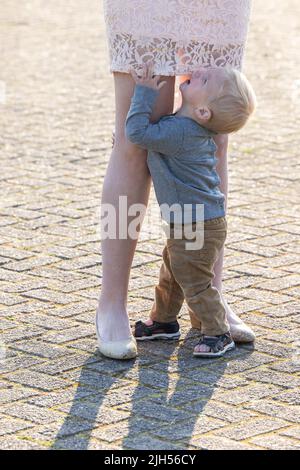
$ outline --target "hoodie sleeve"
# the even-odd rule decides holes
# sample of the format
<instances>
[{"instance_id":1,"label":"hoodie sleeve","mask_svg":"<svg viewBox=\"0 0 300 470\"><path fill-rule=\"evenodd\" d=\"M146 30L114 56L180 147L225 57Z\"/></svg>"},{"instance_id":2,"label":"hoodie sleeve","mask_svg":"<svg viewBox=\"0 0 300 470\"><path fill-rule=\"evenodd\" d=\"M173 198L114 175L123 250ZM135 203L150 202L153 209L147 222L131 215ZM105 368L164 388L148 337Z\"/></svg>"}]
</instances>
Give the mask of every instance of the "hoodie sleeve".
<instances>
[{"instance_id":1,"label":"hoodie sleeve","mask_svg":"<svg viewBox=\"0 0 300 470\"><path fill-rule=\"evenodd\" d=\"M180 151L183 144L183 128L176 119L161 120L155 123L150 123L150 119L159 91L142 85L136 85L130 108L126 118L125 131L126 138L131 142L143 148L168 155L173 155Z\"/></svg>"}]
</instances>

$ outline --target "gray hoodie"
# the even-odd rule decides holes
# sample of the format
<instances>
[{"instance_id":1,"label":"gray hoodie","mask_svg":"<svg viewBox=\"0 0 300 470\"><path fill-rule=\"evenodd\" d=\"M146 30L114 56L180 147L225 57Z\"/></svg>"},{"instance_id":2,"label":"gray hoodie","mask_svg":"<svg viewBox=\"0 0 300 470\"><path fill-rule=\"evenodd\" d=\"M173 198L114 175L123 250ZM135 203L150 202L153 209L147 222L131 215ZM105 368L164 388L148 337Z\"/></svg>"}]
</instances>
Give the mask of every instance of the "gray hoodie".
<instances>
[{"instance_id":1,"label":"gray hoodie","mask_svg":"<svg viewBox=\"0 0 300 470\"><path fill-rule=\"evenodd\" d=\"M156 195L160 208L162 219L168 223L173 222L178 223L183 222L188 223L203 220L203 212L198 212L197 206L204 208L204 220L225 216L224 197L219 188L220 179L215 169L217 161L215 153L217 148L213 138L216 134L199 125L196 121L188 117L179 116L175 113L161 117L156 123L150 123L150 119L159 91L142 85L136 85L130 108L127 116L125 130L127 139L133 143L148 150L147 162L152 178ZM180 219L184 211L184 220Z\"/></svg>"}]
</instances>

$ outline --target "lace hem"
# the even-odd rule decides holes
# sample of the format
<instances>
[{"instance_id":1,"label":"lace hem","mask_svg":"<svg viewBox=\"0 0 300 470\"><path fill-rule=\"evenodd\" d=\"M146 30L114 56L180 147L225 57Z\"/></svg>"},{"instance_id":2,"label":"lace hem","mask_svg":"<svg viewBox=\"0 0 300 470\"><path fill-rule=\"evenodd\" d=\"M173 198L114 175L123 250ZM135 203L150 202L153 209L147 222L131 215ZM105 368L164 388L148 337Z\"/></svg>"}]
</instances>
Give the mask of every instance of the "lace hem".
<instances>
[{"instance_id":1,"label":"lace hem","mask_svg":"<svg viewBox=\"0 0 300 470\"><path fill-rule=\"evenodd\" d=\"M155 73L162 75L182 75L190 73L199 66L222 66L228 64L241 70L244 51L251 9L251 0L103 0L104 12L110 59L110 71L119 71L128 72L130 66L138 70L145 61L153 59L155 63Z\"/></svg>"},{"instance_id":2,"label":"lace hem","mask_svg":"<svg viewBox=\"0 0 300 470\"><path fill-rule=\"evenodd\" d=\"M142 64L148 60L153 59L155 64L154 71L155 75L162 75L169 76L189 74L200 66L213 66L222 67L227 64L242 71L242 63L245 47L245 43L237 44L230 44L222 46L218 45L210 44L204 41L189 40L186 44L182 41L166 38L135 38L131 35L126 33L118 34L119 33L109 36L109 48L110 64L109 69L110 73L116 71L129 73L129 68L133 67L137 72L141 70Z\"/></svg>"}]
</instances>

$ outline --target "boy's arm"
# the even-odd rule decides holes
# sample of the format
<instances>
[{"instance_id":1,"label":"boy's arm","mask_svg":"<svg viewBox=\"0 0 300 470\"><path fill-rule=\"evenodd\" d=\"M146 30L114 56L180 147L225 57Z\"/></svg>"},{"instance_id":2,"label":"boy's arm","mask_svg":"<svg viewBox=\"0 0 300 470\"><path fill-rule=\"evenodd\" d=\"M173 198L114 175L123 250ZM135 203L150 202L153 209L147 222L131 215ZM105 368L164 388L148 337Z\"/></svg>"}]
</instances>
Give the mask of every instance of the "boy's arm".
<instances>
[{"instance_id":1,"label":"boy's arm","mask_svg":"<svg viewBox=\"0 0 300 470\"><path fill-rule=\"evenodd\" d=\"M150 119L159 91L149 87L137 84L131 101L131 105L126 119L125 128L125 133L128 140L137 145L143 148L156 151L168 155L176 154L181 147L183 140L183 128L176 119L154 123L150 123Z\"/></svg>"}]
</instances>

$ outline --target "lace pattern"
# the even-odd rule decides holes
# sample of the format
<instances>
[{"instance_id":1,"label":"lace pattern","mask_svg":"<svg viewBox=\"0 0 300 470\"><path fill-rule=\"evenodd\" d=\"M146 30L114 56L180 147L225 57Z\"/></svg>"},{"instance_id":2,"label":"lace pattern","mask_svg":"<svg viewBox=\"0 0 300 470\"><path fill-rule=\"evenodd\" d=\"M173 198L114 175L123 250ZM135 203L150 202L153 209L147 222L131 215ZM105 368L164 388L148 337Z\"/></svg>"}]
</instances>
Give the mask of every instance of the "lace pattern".
<instances>
[{"instance_id":1,"label":"lace pattern","mask_svg":"<svg viewBox=\"0 0 300 470\"><path fill-rule=\"evenodd\" d=\"M153 59L155 63L154 73L161 75L180 75L189 74L199 66L222 66L229 64L241 70L251 8L251 0L103 0L110 64L110 72L117 71L128 72L130 65L138 71L146 60Z\"/></svg>"}]
</instances>

